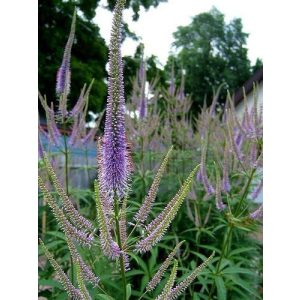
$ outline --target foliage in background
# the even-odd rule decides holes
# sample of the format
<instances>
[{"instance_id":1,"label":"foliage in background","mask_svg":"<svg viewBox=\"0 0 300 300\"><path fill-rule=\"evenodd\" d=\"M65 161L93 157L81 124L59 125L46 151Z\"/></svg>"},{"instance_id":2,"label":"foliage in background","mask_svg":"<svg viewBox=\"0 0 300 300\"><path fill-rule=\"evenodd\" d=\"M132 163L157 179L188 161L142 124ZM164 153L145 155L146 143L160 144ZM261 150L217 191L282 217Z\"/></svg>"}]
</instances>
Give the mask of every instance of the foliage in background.
<instances>
[{"instance_id":1,"label":"foliage in background","mask_svg":"<svg viewBox=\"0 0 300 300\"><path fill-rule=\"evenodd\" d=\"M176 32L173 34L175 39L174 44L177 52L169 57L166 69L170 71L173 64L179 81L180 79L180 73L178 72L181 68L185 70L187 75L186 82L186 89L187 93L191 94L193 99L193 109L199 112L199 107L203 107L205 97L210 104L213 94L213 89L223 83L226 83L226 89L221 92L221 98L224 103L227 96L225 90L228 89L233 92L241 86L250 76L252 72L252 68L248 57L246 45L248 34L243 31L242 20L238 18L233 20L226 24L222 13L215 8L207 12L194 16L192 22L187 26L179 26Z\"/></svg>"},{"instance_id":2,"label":"foliage in background","mask_svg":"<svg viewBox=\"0 0 300 300\"><path fill-rule=\"evenodd\" d=\"M89 109L95 112L101 111L104 107L107 91L107 86L106 82L107 74L106 69L108 49L104 39L100 35L98 26L92 21L96 13L96 9L101 2L100 0L76 0L71 1L55 0L39 0L38 9L38 22L39 42L38 49L39 89L42 94L46 94L49 101L54 101L56 98L54 89L56 76L56 72L61 62L62 52L62 48L67 39L66 28L71 22L73 12L75 5L81 13L77 16L77 23L76 38L74 44L71 66L72 74L71 104L75 105L76 98L83 84L95 79L94 85L95 89L90 96ZM134 14L133 19L138 20L138 13L141 6L147 9L153 6L155 7L164 0L149 0L147 1L135 0L133 1L127 1L126 8L132 7ZM128 37L135 38L135 34L131 33L126 23L123 35ZM112 10L116 1L108 1L108 9ZM126 77L129 83L131 77Z\"/></svg>"},{"instance_id":3,"label":"foliage in background","mask_svg":"<svg viewBox=\"0 0 300 300\"><path fill-rule=\"evenodd\" d=\"M83 16L78 15L76 34L72 53L71 70L72 84L70 104L74 105L82 87L85 83L89 83L94 78L94 90L90 97L90 105L89 109L98 112L104 108L106 93L106 85L104 79L107 75L105 68L108 50L104 40L99 33L99 27L91 21L96 9L98 1L81 1L80 9L83 13ZM75 5L74 1L50 0L40 0L39 3L39 59L38 63L39 69L39 89L42 94L46 94L49 102L56 100L55 90L56 72L61 63L61 58L63 53L62 48L65 44L67 39L66 29L70 26Z\"/></svg>"}]
</instances>

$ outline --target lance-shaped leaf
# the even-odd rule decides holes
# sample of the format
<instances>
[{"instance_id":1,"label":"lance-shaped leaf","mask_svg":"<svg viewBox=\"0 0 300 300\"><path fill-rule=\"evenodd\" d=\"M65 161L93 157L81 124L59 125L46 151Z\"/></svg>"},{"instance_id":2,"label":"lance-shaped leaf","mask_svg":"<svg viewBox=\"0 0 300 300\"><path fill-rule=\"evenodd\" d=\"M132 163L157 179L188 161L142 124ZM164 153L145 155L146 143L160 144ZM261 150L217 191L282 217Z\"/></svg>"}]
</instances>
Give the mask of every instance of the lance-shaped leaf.
<instances>
[{"instance_id":1,"label":"lance-shaped leaf","mask_svg":"<svg viewBox=\"0 0 300 300\"><path fill-rule=\"evenodd\" d=\"M66 235L68 235L79 242L81 244L85 246L91 246L92 240L93 242L93 238L92 234L90 234L82 230L78 229L69 222L64 214L62 209L60 209L55 201L47 189L43 181L39 176L38 179L38 183L43 195L44 199L51 209L59 225Z\"/></svg>"},{"instance_id":2,"label":"lance-shaped leaf","mask_svg":"<svg viewBox=\"0 0 300 300\"><path fill-rule=\"evenodd\" d=\"M147 218L148 217L156 197L160 182L163 174L165 170L172 151L173 150L173 146L172 146L166 155L154 179L147 196L139 210L134 217L135 220L141 224L144 223Z\"/></svg>"},{"instance_id":3,"label":"lance-shaped leaf","mask_svg":"<svg viewBox=\"0 0 300 300\"><path fill-rule=\"evenodd\" d=\"M93 226L92 223L82 216L75 208L73 204L64 190L51 165L45 152L44 155L44 159L48 173L49 174L55 188L57 192L62 200L63 204L63 208L66 214L70 219L75 226L79 228L90 229L88 230L93 230Z\"/></svg>"},{"instance_id":4,"label":"lance-shaped leaf","mask_svg":"<svg viewBox=\"0 0 300 300\"><path fill-rule=\"evenodd\" d=\"M193 181L193 177L194 177L199 167L199 165L194 168L194 169L190 174L179 191L175 196L169 203L165 209L147 226L148 234L145 238L139 241L136 245L137 251L141 252L145 252L150 250L153 246L159 242L175 217L186 196L190 190Z\"/></svg>"},{"instance_id":5,"label":"lance-shaped leaf","mask_svg":"<svg viewBox=\"0 0 300 300\"><path fill-rule=\"evenodd\" d=\"M172 260L176 254L181 245L185 242L183 241L181 241L181 242L177 244L173 250L166 259L160 267L149 283L147 285L146 290L149 291L153 290L159 283L160 282L163 275L171 263Z\"/></svg>"},{"instance_id":6,"label":"lance-shaped leaf","mask_svg":"<svg viewBox=\"0 0 300 300\"><path fill-rule=\"evenodd\" d=\"M168 300L173 300L180 296L185 290L194 280L205 267L207 266L214 256L215 252L213 252L210 257L206 260L199 266L184 280L180 283L174 288L172 288L171 292L170 292Z\"/></svg>"},{"instance_id":7,"label":"lance-shaped leaf","mask_svg":"<svg viewBox=\"0 0 300 300\"><path fill-rule=\"evenodd\" d=\"M73 286L70 280L61 267L54 258L53 256L45 245L41 239L39 239L39 241L46 256L57 273L59 282L62 284L67 293L69 297L75 300L80 300L84 299L82 294L81 291Z\"/></svg>"},{"instance_id":8,"label":"lance-shaped leaf","mask_svg":"<svg viewBox=\"0 0 300 300\"><path fill-rule=\"evenodd\" d=\"M118 258L120 254L120 250L117 244L113 241L111 233L111 226L104 209L104 205L102 197L100 197L99 186L98 182L95 179L94 189L95 187L95 197L97 213L97 218L99 226L100 236L100 242L102 250L104 255L112 259Z\"/></svg>"},{"instance_id":9,"label":"lance-shaped leaf","mask_svg":"<svg viewBox=\"0 0 300 300\"><path fill-rule=\"evenodd\" d=\"M178 261L176 260L175 259L174 263L170 276L162 292L156 299L157 300L169 300L169 298L174 282L176 278L177 271L178 265Z\"/></svg>"}]
</instances>

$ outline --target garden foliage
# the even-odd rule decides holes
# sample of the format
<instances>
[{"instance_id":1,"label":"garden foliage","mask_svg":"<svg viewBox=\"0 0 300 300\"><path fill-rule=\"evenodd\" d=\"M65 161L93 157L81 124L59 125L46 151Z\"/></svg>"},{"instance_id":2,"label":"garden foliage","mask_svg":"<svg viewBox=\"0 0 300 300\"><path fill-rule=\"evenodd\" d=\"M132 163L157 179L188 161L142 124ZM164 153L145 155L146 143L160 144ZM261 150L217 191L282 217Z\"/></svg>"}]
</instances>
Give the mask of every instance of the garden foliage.
<instances>
[{"instance_id":1,"label":"garden foliage","mask_svg":"<svg viewBox=\"0 0 300 300\"><path fill-rule=\"evenodd\" d=\"M236 114L233 101L229 93L224 108L217 104L222 85L215 91L212 103L209 107L204 106L201 113L196 117L190 115L191 99L185 93L185 75L181 71L181 83L176 87L173 70L170 76L170 85L168 89L157 88L157 80L147 81L146 62L142 61L133 86L132 95L125 105L121 43L122 13L125 4L125 0L118 0L115 5L109 51L109 68L108 91L104 133L99 129L102 113L93 128L87 129L86 122L88 99L92 90L93 80L88 88L84 86L74 107L69 109L71 83L70 68L71 50L75 34L76 10L74 15L62 62L57 74L56 94L58 101L48 106L45 95L38 95L46 115L46 128L39 126L40 132L48 141L48 148L39 140L40 235L39 258L39 295L49 299L197 299L262 299L261 221L262 205L255 202L262 189L262 108L258 106L256 96L252 107L248 107L246 95L244 102L244 113L241 117ZM95 178L91 178L91 187L82 191L71 185L69 179L72 172L70 165L71 148L75 146L85 148L88 144L97 147L97 165ZM64 157L63 176L58 175L59 168L51 151L54 145Z\"/></svg>"}]
</instances>

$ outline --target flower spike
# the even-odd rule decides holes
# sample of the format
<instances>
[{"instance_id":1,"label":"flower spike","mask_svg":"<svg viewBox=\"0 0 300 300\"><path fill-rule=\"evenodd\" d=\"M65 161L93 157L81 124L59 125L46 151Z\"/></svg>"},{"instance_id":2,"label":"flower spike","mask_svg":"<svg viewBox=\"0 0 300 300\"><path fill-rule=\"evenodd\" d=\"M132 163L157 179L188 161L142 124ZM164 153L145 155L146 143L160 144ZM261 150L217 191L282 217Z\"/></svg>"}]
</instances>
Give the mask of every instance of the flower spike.
<instances>
[{"instance_id":1,"label":"flower spike","mask_svg":"<svg viewBox=\"0 0 300 300\"><path fill-rule=\"evenodd\" d=\"M173 300L179 297L185 290L193 281L199 274L203 269L207 267L207 266L210 262L214 256L215 252L213 252L210 257L206 260L199 266L184 280L171 290L168 300Z\"/></svg>"},{"instance_id":2,"label":"flower spike","mask_svg":"<svg viewBox=\"0 0 300 300\"><path fill-rule=\"evenodd\" d=\"M121 38L122 16L122 12L125 4L125 0L118 0L114 10L109 52L109 70L108 93L105 126L102 151L103 161L102 171L100 184L104 191L108 193L112 197L116 194L120 199L124 197L128 189L128 181L130 170L130 160L128 157L127 146L125 134L125 102L123 76L123 65L121 55Z\"/></svg>"},{"instance_id":3,"label":"flower spike","mask_svg":"<svg viewBox=\"0 0 300 300\"><path fill-rule=\"evenodd\" d=\"M178 250L180 247L184 242L185 241L180 241L182 242L178 243L166 259L160 267L158 271L156 273L152 278L151 280L147 285L146 290L148 291L152 291L159 283L160 282L163 275L171 263Z\"/></svg>"},{"instance_id":4,"label":"flower spike","mask_svg":"<svg viewBox=\"0 0 300 300\"><path fill-rule=\"evenodd\" d=\"M175 259L174 264L171 273L171 274L162 292L156 299L157 300L169 300L169 298L174 282L176 278L178 265L178 261L176 260Z\"/></svg>"},{"instance_id":5,"label":"flower spike","mask_svg":"<svg viewBox=\"0 0 300 300\"><path fill-rule=\"evenodd\" d=\"M155 245L159 242L175 217L177 213L189 191L193 181L193 177L194 177L199 167L199 165L194 168L194 169L190 174L178 192L175 196L161 213L146 227L148 234L145 238L139 241L136 245L136 250L140 252L147 252Z\"/></svg>"},{"instance_id":6,"label":"flower spike","mask_svg":"<svg viewBox=\"0 0 300 300\"><path fill-rule=\"evenodd\" d=\"M148 217L156 197L160 182L163 174L165 170L172 151L173 150L173 146L172 146L166 155L154 179L148 194L139 210L134 217L135 220L141 224L145 222L147 218Z\"/></svg>"},{"instance_id":7,"label":"flower spike","mask_svg":"<svg viewBox=\"0 0 300 300\"><path fill-rule=\"evenodd\" d=\"M64 272L60 265L59 265L41 239L39 239L39 241L44 252L46 256L57 273L59 282L62 284L67 293L69 297L75 300L81 300L83 299L83 295L82 295L80 290L74 287L67 275Z\"/></svg>"},{"instance_id":8,"label":"flower spike","mask_svg":"<svg viewBox=\"0 0 300 300\"><path fill-rule=\"evenodd\" d=\"M61 65L57 73L56 93L60 96L60 95L65 94L66 97L69 94L70 90L70 69L71 51L75 35L76 13L76 8L73 15L70 33L65 47L63 58Z\"/></svg>"}]
</instances>

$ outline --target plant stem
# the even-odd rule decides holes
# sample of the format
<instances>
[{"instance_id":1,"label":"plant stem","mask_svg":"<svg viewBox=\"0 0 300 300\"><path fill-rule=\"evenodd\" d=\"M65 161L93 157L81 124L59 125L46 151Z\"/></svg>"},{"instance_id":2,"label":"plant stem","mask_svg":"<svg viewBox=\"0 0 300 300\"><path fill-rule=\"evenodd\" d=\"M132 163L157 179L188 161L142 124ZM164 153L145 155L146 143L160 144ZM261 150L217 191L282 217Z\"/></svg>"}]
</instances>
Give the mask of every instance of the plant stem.
<instances>
[{"instance_id":1,"label":"plant stem","mask_svg":"<svg viewBox=\"0 0 300 300\"><path fill-rule=\"evenodd\" d=\"M63 118L62 120L63 134L64 146L64 150L63 152L65 160L64 168L65 182L65 187L67 196L69 196L69 187L68 168L68 158L69 160L68 151L67 137L66 130L66 124ZM74 273L73 260L71 255L70 257L70 267L71 279L71 283L74 284Z\"/></svg>"},{"instance_id":2,"label":"plant stem","mask_svg":"<svg viewBox=\"0 0 300 300\"><path fill-rule=\"evenodd\" d=\"M142 177L143 193L143 198L146 193L145 178L145 174L144 157L144 138L142 134L141 137L141 166L142 170L141 168Z\"/></svg>"},{"instance_id":3,"label":"plant stem","mask_svg":"<svg viewBox=\"0 0 300 300\"><path fill-rule=\"evenodd\" d=\"M221 264L222 261L225 256L225 252L229 253L229 247L228 249L229 242L231 239L232 233L234 226L232 223L229 223L229 227L228 227L225 235L220 257L219 261L218 262L215 275L217 276L220 274L218 274L220 270ZM235 211L235 215L238 213L241 206L244 201L245 200L249 190L250 185L254 175L256 169L252 169L251 173L249 177L242 196L239 202ZM212 298L215 287L215 280L210 291L208 300L211 300Z\"/></svg>"},{"instance_id":4,"label":"plant stem","mask_svg":"<svg viewBox=\"0 0 300 300\"><path fill-rule=\"evenodd\" d=\"M138 300L141 300L143 297L148 291L145 291L140 297Z\"/></svg>"},{"instance_id":5,"label":"plant stem","mask_svg":"<svg viewBox=\"0 0 300 300\"><path fill-rule=\"evenodd\" d=\"M64 167L65 175L65 186L67 195L69 196L69 186L68 181L69 183L68 172L68 158L69 160L68 153L68 149L66 133L66 126L64 121L63 123L63 127L64 133L63 138L64 136L64 151L63 151L65 159L65 169Z\"/></svg>"},{"instance_id":6,"label":"plant stem","mask_svg":"<svg viewBox=\"0 0 300 300\"><path fill-rule=\"evenodd\" d=\"M233 226L229 226L231 227L227 228L226 234L225 234L220 258L218 262L215 275L218 276L218 274L220 270L221 263L225 255L225 250L227 246L228 241L233 229ZM208 300L211 300L212 298L215 287L215 282L214 280L212 287L210 291Z\"/></svg>"},{"instance_id":7,"label":"plant stem","mask_svg":"<svg viewBox=\"0 0 300 300\"><path fill-rule=\"evenodd\" d=\"M117 197L114 197L114 210L115 216L116 232L117 242L120 249L122 252L122 245L120 232L119 219L119 205ZM127 300L126 280L124 264L124 259L123 255L120 255L120 272L122 280L123 290L123 299L126 300Z\"/></svg>"},{"instance_id":8,"label":"plant stem","mask_svg":"<svg viewBox=\"0 0 300 300\"><path fill-rule=\"evenodd\" d=\"M248 193L248 191L256 169L254 167L251 171L251 173L248 179L247 184L245 188L242 196L240 202L239 202L235 211L235 215L237 214Z\"/></svg>"},{"instance_id":9,"label":"plant stem","mask_svg":"<svg viewBox=\"0 0 300 300\"><path fill-rule=\"evenodd\" d=\"M91 180L89 172L89 163L88 152L88 148L86 144L85 146L85 169L87 173L88 183L89 185L91 181Z\"/></svg>"}]
</instances>

